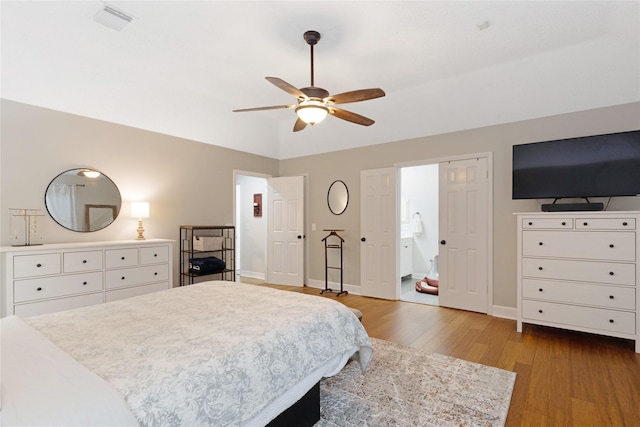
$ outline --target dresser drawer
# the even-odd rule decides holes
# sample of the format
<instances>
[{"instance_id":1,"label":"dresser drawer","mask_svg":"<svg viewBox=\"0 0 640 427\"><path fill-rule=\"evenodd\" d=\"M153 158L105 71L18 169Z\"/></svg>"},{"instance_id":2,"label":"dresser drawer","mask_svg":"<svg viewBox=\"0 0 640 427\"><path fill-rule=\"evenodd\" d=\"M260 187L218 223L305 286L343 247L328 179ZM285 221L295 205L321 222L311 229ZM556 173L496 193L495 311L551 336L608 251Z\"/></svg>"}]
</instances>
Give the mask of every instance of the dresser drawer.
<instances>
[{"instance_id":1,"label":"dresser drawer","mask_svg":"<svg viewBox=\"0 0 640 427\"><path fill-rule=\"evenodd\" d=\"M169 268L167 264L159 264L161 265L156 265L134 268L106 271L106 288L109 289L133 286L161 281L168 281L168 274Z\"/></svg>"},{"instance_id":2,"label":"dresser drawer","mask_svg":"<svg viewBox=\"0 0 640 427\"><path fill-rule=\"evenodd\" d=\"M103 283L102 272L94 272L92 273L80 274L14 281L14 302L16 303L57 297L69 295L101 291L103 288Z\"/></svg>"},{"instance_id":3,"label":"dresser drawer","mask_svg":"<svg viewBox=\"0 0 640 427\"><path fill-rule=\"evenodd\" d=\"M67 252L63 254L63 269L65 273L70 273L87 271L98 270L102 270L103 266L103 251L88 251L86 252Z\"/></svg>"},{"instance_id":4,"label":"dresser drawer","mask_svg":"<svg viewBox=\"0 0 640 427\"><path fill-rule=\"evenodd\" d=\"M523 256L532 256L566 258L574 258L608 260L627 261L636 261L636 232L604 232L582 231L522 231L522 250Z\"/></svg>"},{"instance_id":5,"label":"dresser drawer","mask_svg":"<svg viewBox=\"0 0 640 427\"><path fill-rule=\"evenodd\" d=\"M156 247L146 247L140 249L140 264L144 265L148 264L165 263L169 261L169 251L167 246L160 246Z\"/></svg>"},{"instance_id":6,"label":"dresser drawer","mask_svg":"<svg viewBox=\"0 0 640 427\"><path fill-rule=\"evenodd\" d=\"M14 306L14 314L18 316L25 317L49 313L99 304L103 303L103 294L101 291L100 293L83 295L32 303L22 304Z\"/></svg>"},{"instance_id":7,"label":"dresser drawer","mask_svg":"<svg viewBox=\"0 0 640 427\"><path fill-rule=\"evenodd\" d=\"M522 218L522 229L572 229L574 225L574 221L573 218Z\"/></svg>"},{"instance_id":8,"label":"dresser drawer","mask_svg":"<svg viewBox=\"0 0 640 427\"><path fill-rule=\"evenodd\" d=\"M134 266L138 265L138 248L130 248L128 249L120 249L106 250L105 252L106 268L118 268L125 267Z\"/></svg>"},{"instance_id":9,"label":"dresser drawer","mask_svg":"<svg viewBox=\"0 0 640 427\"><path fill-rule=\"evenodd\" d=\"M636 226L636 222L635 218L576 218L576 229L590 229L613 230L635 230Z\"/></svg>"},{"instance_id":10,"label":"dresser drawer","mask_svg":"<svg viewBox=\"0 0 640 427\"><path fill-rule=\"evenodd\" d=\"M577 281L635 286L636 280L636 265L629 263L595 262L589 261L562 260L535 258L522 258L522 275L525 277L547 279L556 279Z\"/></svg>"},{"instance_id":11,"label":"dresser drawer","mask_svg":"<svg viewBox=\"0 0 640 427\"><path fill-rule=\"evenodd\" d=\"M13 266L14 270L13 275L14 278L22 278L43 276L55 274L59 274L61 271L61 257L59 253L53 253L51 254L25 255L15 256L13 259Z\"/></svg>"},{"instance_id":12,"label":"dresser drawer","mask_svg":"<svg viewBox=\"0 0 640 427\"><path fill-rule=\"evenodd\" d=\"M526 300L522 300L522 318L531 320L554 323L568 327L576 327L587 328L607 332L611 332L627 334L635 334L636 329L634 312L619 311L554 303L540 301Z\"/></svg>"},{"instance_id":13,"label":"dresser drawer","mask_svg":"<svg viewBox=\"0 0 640 427\"><path fill-rule=\"evenodd\" d=\"M168 282L161 282L163 283L158 283L125 288L113 290L106 291L106 302L109 302L128 298L168 289Z\"/></svg>"},{"instance_id":14,"label":"dresser drawer","mask_svg":"<svg viewBox=\"0 0 640 427\"><path fill-rule=\"evenodd\" d=\"M607 308L627 310L636 310L636 288L632 287L623 287L607 285L601 285L571 282L530 279L522 279L522 298L543 300L555 302L562 302L582 305L597 306Z\"/></svg>"}]
</instances>

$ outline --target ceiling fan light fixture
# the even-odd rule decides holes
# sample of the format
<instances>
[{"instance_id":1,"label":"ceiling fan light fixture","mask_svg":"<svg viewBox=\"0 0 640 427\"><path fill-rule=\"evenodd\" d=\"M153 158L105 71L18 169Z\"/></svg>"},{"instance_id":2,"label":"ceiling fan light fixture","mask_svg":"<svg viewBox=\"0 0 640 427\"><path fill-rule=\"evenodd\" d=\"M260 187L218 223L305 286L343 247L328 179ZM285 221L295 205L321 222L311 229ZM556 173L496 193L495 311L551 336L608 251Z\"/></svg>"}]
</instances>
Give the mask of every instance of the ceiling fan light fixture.
<instances>
[{"instance_id":1,"label":"ceiling fan light fixture","mask_svg":"<svg viewBox=\"0 0 640 427\"><path fill-rule=\"evenodd\" d=\"M329 110L322 102L311 100L307 101L303 101L296 107L295 111L298 117L303 121L308 124L314 125L323 121L329 113Z\"/></svg>"}]
</instances>

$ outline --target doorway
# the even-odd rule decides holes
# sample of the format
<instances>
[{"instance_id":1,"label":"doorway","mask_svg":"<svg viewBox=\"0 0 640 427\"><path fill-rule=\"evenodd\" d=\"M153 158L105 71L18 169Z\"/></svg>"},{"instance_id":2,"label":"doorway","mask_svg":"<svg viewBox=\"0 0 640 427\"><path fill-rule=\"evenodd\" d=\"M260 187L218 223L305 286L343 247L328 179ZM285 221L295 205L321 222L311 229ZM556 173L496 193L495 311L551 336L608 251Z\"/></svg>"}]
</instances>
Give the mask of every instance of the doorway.
<instances>
[{"instance_id":1,"label":"doorway","mask_svg":"<svg viewBox=\"0 0 640 427\"><path fill-rule=\"evenodd\" d=\"M400 300L431 305L439 305L439 296L434 293L418 292L416 288L416 282L429 278L431 282L439 279L438 261L439 241L439 176L439 163L434 163L400 168L400 265L401 285ZM428 289L433 292L437 290Z\"/></svg>"},{"instance_id":2,"label":"doorway","mask_svg":"<svg viewBox=\"0 0 640 427\"><path fill-rule=\"evenodd\" d=\"M398 165L399 171L398 223L399 245L397 257L400 266L398 283L400 299L436 305L435 297L418 297L414 294L417 280L424 280L427 288L437 287L437 305L491 314L492 276L492 153L478 154ZM408 268L403 260L403 250L407 252L410 259Z\"/></svg>"}]
</instances>

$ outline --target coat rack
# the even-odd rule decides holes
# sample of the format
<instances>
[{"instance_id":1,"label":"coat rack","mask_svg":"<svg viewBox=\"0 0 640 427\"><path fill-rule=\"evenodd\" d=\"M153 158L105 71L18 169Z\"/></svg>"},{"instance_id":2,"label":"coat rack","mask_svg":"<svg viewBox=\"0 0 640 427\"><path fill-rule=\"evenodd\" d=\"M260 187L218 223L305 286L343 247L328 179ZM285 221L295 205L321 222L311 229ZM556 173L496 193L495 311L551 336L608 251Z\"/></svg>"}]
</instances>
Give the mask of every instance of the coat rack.
<instances>
[{"instance_id":1,"label":"coat rack","mask_svg":"<svg viewBox=\"0 0 640 427\"><path fill-rule=\"evenodd\" d=\"M319 293L322 294L327 292L334 293L338 296L349 293L343 289L343 247L344 239L336 232L345 230L331 229L324 229L323 231L331 232L321 240L325 243L325 289ZM328 281L329 269L340 270L340 291L334 290L328 287ZM328 260L328 253L329 249L339 249L340 253L340 266L330 266ZM330 242L331 239L334 242Z\"/></svg>"}]
</instances>

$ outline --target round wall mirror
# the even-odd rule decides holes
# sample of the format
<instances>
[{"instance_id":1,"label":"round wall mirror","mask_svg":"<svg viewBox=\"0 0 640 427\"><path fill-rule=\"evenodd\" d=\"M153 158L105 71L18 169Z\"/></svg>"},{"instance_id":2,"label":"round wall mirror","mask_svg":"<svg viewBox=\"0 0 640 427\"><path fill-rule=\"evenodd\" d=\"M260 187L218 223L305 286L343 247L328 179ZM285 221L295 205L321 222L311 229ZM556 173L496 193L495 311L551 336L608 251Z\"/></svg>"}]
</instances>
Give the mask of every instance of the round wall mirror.
<instances>
[{"instance_id":1,"label":"round wall mirror","mask_svg":"<svg viewBox=\"0 0 640 427\"><path fill-rule=\"evenodd\" d=\"M90 232L102 229L111 224L117 217L121 208L121 196L118 188L110 178L100 172L90 169L80 168L66 171L55 177L48 186L45 193L45 205L50 216L61 226L73 231L84 232Z\"/></svg>"},{"instance_id":2,"label":"round wall mirror","mask_svg":"<svg viewBox=\"0 0 640 427\"><path fill-rule=\"evenodd\" d=\"M328 206L330 210L333 214L338 215L342 214L346 209L348 204L349 196L348 189L345 183L340 180L335 180L330 186L328 192L327 198Z\"/></svg>"}]
</instances>

